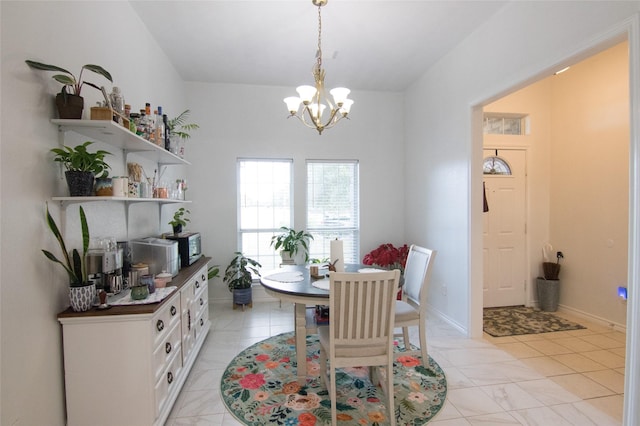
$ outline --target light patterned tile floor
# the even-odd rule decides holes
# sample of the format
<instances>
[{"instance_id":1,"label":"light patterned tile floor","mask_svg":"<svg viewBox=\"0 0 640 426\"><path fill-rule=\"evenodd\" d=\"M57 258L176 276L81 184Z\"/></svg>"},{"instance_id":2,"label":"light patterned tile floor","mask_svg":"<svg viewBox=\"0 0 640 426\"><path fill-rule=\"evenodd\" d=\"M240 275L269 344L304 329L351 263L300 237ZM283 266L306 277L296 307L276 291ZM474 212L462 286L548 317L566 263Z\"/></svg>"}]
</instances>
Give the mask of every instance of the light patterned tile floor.
<instances>
[{"instance_id":1,"label":"light patterned tile floor","mask_svg":"<svg viewBox=\"0 0 640 426\"><path fill-rule=\"evenodd\" d=\"M497 338L485 334L483 339L468 339L446 323L436 318L428 320L429 353L444 370L448 381L448 395L444 407L429 424L435 426L459 426L530 425L617 426L622 424L625 334L559 312L559 315L587 326L586 330ZM219 393L221 375L231 359L243 349L272 335L293 330L293 305L284 303L255 301L252 309L234 310L227 304L210 304L211 331L165 425L172 426L192 425L213 426L241 425L225 408ZM416 341L417 330L412 330L412 341Z\"/></svg>"}]
</instances>

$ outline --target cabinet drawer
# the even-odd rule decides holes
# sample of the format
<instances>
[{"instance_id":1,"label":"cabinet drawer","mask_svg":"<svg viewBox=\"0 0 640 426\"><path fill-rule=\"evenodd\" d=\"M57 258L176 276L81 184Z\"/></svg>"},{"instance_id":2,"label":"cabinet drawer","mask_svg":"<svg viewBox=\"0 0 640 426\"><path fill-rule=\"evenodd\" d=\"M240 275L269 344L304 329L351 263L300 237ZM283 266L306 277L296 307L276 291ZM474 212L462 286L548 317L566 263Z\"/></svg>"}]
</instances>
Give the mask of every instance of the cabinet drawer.
<instances>
[{"instance_id":1,"label":"cabinet drawer","mask_svg":"<svg viewBox=\"0 0 640 426\"><path fill-rule=\"evenodd\" d=\"M175 352L167 368L163 372L163 373L156 383L155 388L156 414L155 412L156 418L170 399L169 398L175 387L178 382L179 376L182 372L182 358L178 352Z\"/></svg>"},{"instance_id":2,"label":"cabinet drawer","mask_svg":"<svg viewBox=\"0 0 640 426\"><path fill-rule=\"evenodd\" d=\"M209 316L208 303L205 303L204 306L196 320L195 329L195 339L199 339L202 332L202 330L208 322L209 320Z\"/></svg>"},{"instance_id":3,"label":"cabinet drawer","mask_svg":"<svg viewBox=\"0 0 640 426\"><path fill-rule=\"evenodd\" d=\"M153 357L153 362L154 380L158 380L159 377L166 368L166 367L176 352L181 351L181 331L180 326L177 322L167 336L167 338L160 343L154 350Z\"/></svg>"},{"instance_id":4,"label":"cabinet drawer","mask_svg":"<svg viewBox=\"0 0 640 426\"><path fill-rule=\"evenodd\" d=\"M166 304L153 318L151 322L153 341L153 348L157 347L160 343L166 339L168 334L175 324L179 323L180 319L180 294L176 293Z\"/></svg>"},{"instance_id":5,"label":"cabinet drawer","mask_svg":"<svg viewBox=\"0 0 640 426\"><path fill-rule=\"evenodd\" d=\"M194 292L196 296L198 296L200 292L206 289L207 289L208 285L207 272L206 268L204 268L199 272L197 273L194 279Z\"/></svg>"}]
</instances>

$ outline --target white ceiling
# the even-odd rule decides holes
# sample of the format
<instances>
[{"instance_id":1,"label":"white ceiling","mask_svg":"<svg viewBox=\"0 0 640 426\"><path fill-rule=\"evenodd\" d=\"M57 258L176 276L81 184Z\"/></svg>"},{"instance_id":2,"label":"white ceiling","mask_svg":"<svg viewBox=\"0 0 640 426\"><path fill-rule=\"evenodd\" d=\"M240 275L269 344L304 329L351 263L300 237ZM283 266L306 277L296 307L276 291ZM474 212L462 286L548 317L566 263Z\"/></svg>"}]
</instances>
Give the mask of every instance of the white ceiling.
<instances>
[{"instance_id":1,"label":"white ceiling","mask_svg":"<svg viewBox=\"0 0 640 426\"><path fill-rule=\"evenodd\" d=\"M256 1L233 0L167 1L131 0L131 4L185 81L291 86L313 83L312 71L317 45L318 19L317 8L310 0ZM322 9L322 48L327 88L342 86L360 90L400 91L404 89L504 5L507 1L472 1L330 0Z\"/></svg>"}]
</instances>

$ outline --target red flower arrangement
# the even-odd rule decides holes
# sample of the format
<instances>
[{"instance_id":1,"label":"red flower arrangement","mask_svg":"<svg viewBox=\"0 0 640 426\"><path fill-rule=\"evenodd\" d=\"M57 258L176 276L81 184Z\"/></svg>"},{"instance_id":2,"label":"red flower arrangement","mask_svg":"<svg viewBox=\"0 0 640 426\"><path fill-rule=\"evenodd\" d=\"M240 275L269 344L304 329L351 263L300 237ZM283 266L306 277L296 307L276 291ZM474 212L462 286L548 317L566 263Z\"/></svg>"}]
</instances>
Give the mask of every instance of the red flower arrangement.
<instances>
[{"instance_id":1,"label":"red flower arrangement","mask_svg":"<svg viewBox=\"0 0 640 426\"><path fill-rule=\"evenodd\" d=\"M372 265L387 269L400 269L401 273L404 273L404 269L406 264L409 248L407 243L397 249L393 244L387 243L381 245L364 256L362 263L368 265Z\"/></svg>"}]
</instances>

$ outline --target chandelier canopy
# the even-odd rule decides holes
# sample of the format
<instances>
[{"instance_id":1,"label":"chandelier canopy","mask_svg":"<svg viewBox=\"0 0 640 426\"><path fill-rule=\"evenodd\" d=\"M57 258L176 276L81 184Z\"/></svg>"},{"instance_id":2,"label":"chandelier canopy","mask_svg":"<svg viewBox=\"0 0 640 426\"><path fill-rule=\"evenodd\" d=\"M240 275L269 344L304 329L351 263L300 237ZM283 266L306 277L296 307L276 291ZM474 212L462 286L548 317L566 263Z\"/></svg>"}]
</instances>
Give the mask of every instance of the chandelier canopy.
<instances>
[{"instance_id":1,"label":"chandelier canopy","mask_svg":"<svg viewBox=\"0 0 640 426\"><path fill-rule=\"evenodd\" d=\"M304 85L296 88L299 97L288 97L284 99L290 114L289 117L296 117L307 127L316 129L321 136L323 129L331 128L343 118L347 118L354 101L347 98L350 90L340 86L329 91L334 103L325 95L324 83L325 71L322 67L322 59L321 38L322 30L321 7L326 4L329 0L312 0L313 4L318 7L318 43L316 57L316 62L313 67L313 74L315 81L315 86ZM328 105L330 113L327 120L323 122L322 117Z\"/></svg>"}]
</instances>

